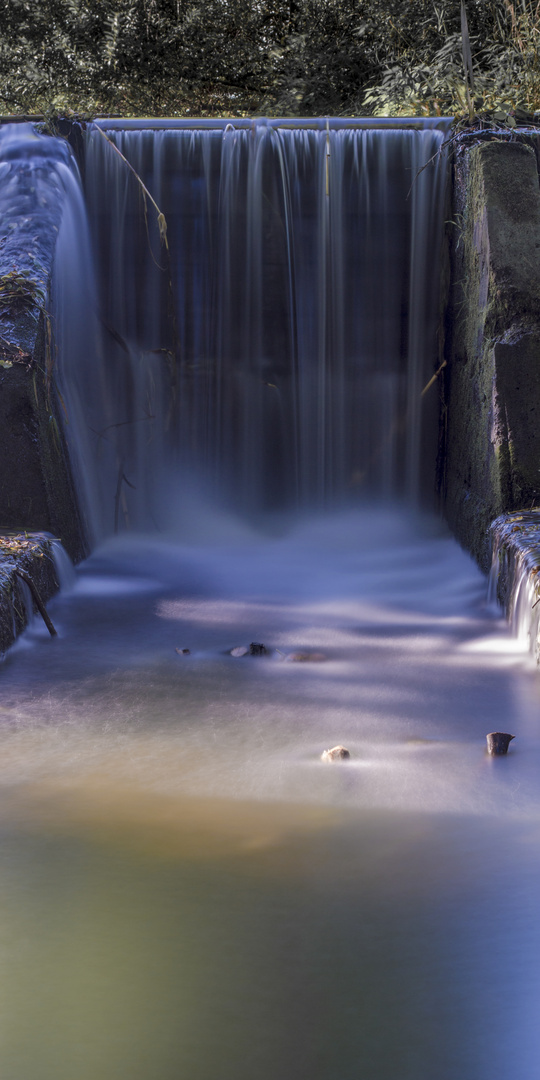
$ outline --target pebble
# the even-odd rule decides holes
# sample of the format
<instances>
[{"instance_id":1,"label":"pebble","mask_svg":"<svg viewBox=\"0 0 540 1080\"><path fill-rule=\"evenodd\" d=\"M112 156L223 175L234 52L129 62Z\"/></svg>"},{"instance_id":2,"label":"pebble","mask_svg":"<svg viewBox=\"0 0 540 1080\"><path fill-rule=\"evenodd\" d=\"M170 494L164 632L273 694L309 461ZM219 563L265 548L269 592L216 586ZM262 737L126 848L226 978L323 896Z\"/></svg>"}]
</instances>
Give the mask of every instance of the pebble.
<instances>
[{"instance_id":1,"label":"pebble","mask_svg":"<svg viewBox=\"0 0 540 1080\"><path fill-rule=\"evenodd\" d=\"M510 741L516 737L508 733L497 732L493 732L486 735L488 753L493 756L498 755L504 755L507 753Z\"/></svg>"},{"instance_id":2,"label":"pebble","mask_svg":"<svg viewBox=\"0 0 540 1080\"><path fill-rule=\"evenodd\" d=\"M340 744L330 749L325 750L321 755L321 760L324 762L334 762L336 761L350 759L350 751Z\"/></svg>"}]
</instances>

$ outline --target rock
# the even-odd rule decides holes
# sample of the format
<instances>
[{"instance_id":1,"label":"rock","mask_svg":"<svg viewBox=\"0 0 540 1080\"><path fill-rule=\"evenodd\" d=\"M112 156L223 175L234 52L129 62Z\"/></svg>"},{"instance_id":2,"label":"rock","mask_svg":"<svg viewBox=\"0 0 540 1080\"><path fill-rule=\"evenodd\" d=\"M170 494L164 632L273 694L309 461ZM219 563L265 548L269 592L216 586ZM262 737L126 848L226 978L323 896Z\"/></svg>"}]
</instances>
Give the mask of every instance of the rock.
<instances>
[{"instance_id":1,"label":"rock","mask_svg":"<svg viewBox=\"0 0 540 1080\"><path fill-rule=\"evenodd\" d=\"M230 650L230 655L236 658L246 656L246 655L257 656L265 655L268 651L263 644L257 642L253 642L248 646L239 646Z\"/></svg>"},{"instance_id":2,"label":"rock","mask_svg":"<svg viewBox=\"0 0 540 1080\"><path fill-rule=\"evenodd\" d=\"M266 648L263 644L256 642L251 642L249 648L249 654L252 656L257 656L264 655L268 652Z\"/></svg>"},{"instance_id":3,"label":"rock","mask_svg":"<svg viewBox=\"0 0 540 1080\"><path fill-rule=\"evenodd\" d=\"M297 652L286 655L286 660L290 662L321 662L326 660L325 654L316 652L310 653Z\"/></svg>"},{"instance_id":4,"label":"rock","mask_svg":"<svg viewBox=\"0 0 540 1080\"><path fill-rule=\"evenodd\" d=\"M510 741L516 737L514 735L498 732L493 732L486 735L488 752L491 756L498 755L504 755L507 753Z\"/></svg>"},{"instance_id":5,"label":"rock","mask_svg":"<svg viewBox=\"0 0 540 1080\"><path fill-rule=\"evenodd\" d=\"M174 650L180 655L189 655L190 653L190 649L188 648L178 648L178 647Z\"/></svg>"},{"instance_id":6,"label":"rock","mask_svg":"<svg viewBox=\"0 0 540 1080\"><path fill-rule=\"evenodd\" d=\"M338 745L330 749L328 749L323 752L321 756L321 761L328 763L337 761L350 759L350 753L343 745Z\"/></svg>"}]
</instances>

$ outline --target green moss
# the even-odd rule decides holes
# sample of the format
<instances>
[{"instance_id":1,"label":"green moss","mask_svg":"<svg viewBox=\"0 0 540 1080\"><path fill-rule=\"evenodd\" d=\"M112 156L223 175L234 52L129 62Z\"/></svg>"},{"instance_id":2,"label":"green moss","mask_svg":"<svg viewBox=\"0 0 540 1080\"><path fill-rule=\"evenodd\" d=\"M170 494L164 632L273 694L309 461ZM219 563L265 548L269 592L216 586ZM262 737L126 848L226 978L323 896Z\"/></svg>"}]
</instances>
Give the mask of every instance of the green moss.
<instances>
[{"instance_id":1,"label":"green moss","mask_svg":"<svg viewBox=\"0 0 540 1080\"><path fill-rule=\"evenodd\" d=\"M42 308L46 299L43 288L35 281L29 271L19 270L15 267L6 273L0 276L0 315L15 314L33 309L37 307Z\"/></svg>"}]
</instances>

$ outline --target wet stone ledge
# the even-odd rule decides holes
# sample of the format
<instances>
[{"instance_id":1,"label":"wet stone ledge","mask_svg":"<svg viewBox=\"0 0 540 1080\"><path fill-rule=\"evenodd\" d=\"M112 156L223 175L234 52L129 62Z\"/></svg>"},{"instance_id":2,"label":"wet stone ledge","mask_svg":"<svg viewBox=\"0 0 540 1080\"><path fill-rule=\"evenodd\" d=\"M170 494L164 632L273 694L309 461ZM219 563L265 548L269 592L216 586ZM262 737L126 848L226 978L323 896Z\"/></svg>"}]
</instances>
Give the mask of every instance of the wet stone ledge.
<instances>
[{"instance_id":1,"label":"wet stone ledge","mask_svg":"<svg viewBox=\"0 0 540 1080\"><path fill-rule=\"evenodd\" d=\"M504 514L495 520L491 527L493 556L490 577L490 594L500 602L516 636L529 639L530 648L538 664L540 664L540 510L531 509Z\"/></svg>"},{"instance_id":2,"label":"wet stone ledge","mask_svg":"<svg viewBox=\"0 0 540 1080\"><path fill-rule=\"evenodd\" d=\"M0 535L0 656L2 656L26 627L32 615L39 611L32 597L31 589L19 572L30 579L44 605L60 588L54 559L53 546L55 542L53 538L42 533L11 532L3 531Z\"/></svg>"}]
</instances>

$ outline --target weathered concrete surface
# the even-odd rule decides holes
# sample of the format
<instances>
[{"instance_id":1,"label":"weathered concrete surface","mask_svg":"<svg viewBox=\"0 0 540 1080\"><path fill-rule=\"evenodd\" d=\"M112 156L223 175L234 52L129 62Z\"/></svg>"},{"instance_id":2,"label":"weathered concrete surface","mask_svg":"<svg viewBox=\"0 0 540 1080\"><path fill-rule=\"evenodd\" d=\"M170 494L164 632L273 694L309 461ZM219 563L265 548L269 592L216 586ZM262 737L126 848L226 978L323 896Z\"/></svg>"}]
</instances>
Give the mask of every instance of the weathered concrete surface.
<instances>
[{"instance_id":1,"label":"weathered concrete surface","mask_svg":"<svg viewBox=\"0 0 540 1080\"><path fill-rule=\"evenodd\" d=\"M31 578L44 604L59 588L52 552L52 538L37 534L14 534L9 536L4 533L0 535L0 657L12 645L17 636L27 626L31 602L28 589L16 574L17 568L25 571Z\"/></svg>"},{"instance_id":2,"label":"weathered concrete surface","mask_svg":"<svg viewBox=\"0 0 540 1080\"><path fill-rule=\"evenodd\" d=\"M452 295L448 321L447 366L444 409L445 439L442 491L446 515L457 537L475 556L485 571L489 569L491 545L488 526L502 513L540 502L540 192L535 152L521 143L496 140L462 150L457 158L453 219L457 224L452 256Z\"/></svg>"},{"instance_id":3,"label":"weathered concrete surface","mask_svg":"<svg viewBox=\"0 0 540 1080\"><path fill-rule=\"evenodd\" d=\"M69 169L69 149L63 140L37 136L29 125L11 125L0 130L0 528L48 531L60 538L71 558L78 561L85 552L85 543L63 437L59 404L54 385L54 333L46 312L46 300L65 195L61 172ZM23 287L8 294L6 283L15 272Z\"/></svg>"}]
</instances>

